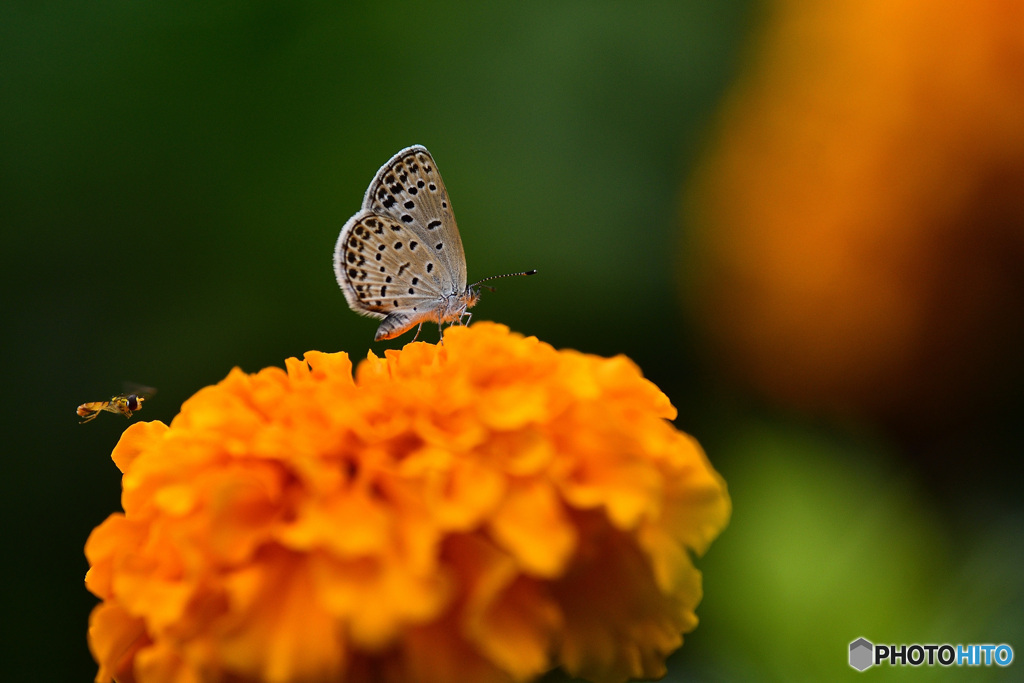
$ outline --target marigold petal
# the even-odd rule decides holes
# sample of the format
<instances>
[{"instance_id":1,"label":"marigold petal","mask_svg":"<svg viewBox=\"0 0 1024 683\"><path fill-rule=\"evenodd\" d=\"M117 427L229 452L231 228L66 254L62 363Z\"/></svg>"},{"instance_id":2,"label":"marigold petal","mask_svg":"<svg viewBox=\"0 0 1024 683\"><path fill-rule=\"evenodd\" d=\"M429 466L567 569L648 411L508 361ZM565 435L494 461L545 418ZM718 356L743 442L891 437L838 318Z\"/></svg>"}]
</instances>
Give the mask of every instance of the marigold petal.
<instances>
[{"instance_id":1,"label":"marigold petal","mask_svg":"<svg viewBox=\"0 0 1024 683\"><path fill-rule=\"evenodd\" d=\"M122 434L111 455L112 459L119 470L123 473L129 469L137 456L147 449L151 448L155 441L162 437L168 429L167 425L159 421L150 422L136 422L130 425Z\"/></svg>"},{"instance_id":2,"label":"marigold petal","mask_svg":"<svg viewBox=\"0 0 1024 683\"><path fill-rule=\"evenodd\" d=\"M664 507L662 523L678 542L691 549L699 556L704 554L712 541L727 525L732 509L724 480L708 465L686 467L671 486L668 502ZM706 460L698 446L701 460Z\"/></svg>"},{"instance_id":3,"label":"marigold petal","mask_svg":"<svg viewBox=\"0 0 1024 683\"><path fill-rule=\"evenodd\" d=\"M347 624L353 643L359 647L372 651L380 650L389 644L403 628L435 618L451 597L451 583L443 573L415 575L400 564L387 558L383 560L363 559L345 561L319 554L311 564L317 583L318 595L327 609Z\"/></svg>"},{"instance_id":4,"label":"marigold petal","mask_svg":"<svg viewBox=\"0 0 1024 683\"><path fill-rule=\"evenodd\" d=\"M506 479L499 471L476 460L455 461L450 452L434 448L427 448L419 451L403 463L402 473L411 476L418 475L422 482L423 498L431 516L440 528L450 531L462 531L471 529L482 523L499 504L506 487ZM429 463L437 465L432 468Z\"/></svg>"},{"instance_id":5,"label":"marigold petal","mask_svg":"<svg viewBox=\"0 0 1024 683\"><path fill-rule=\"evenodd\" d=\"M414 681L418 683L450 683L454 681L471 681L475 683L509 683L509 674L482 655L470 640L452 636L461 632L459 627L452 617L409 630L396 665L392 669L395 673L386 680L399 681ZM381 677L374 676L367 678L368 683L378 681Z\"/></svg>"},{"instance_id":6,"label":"marigold petal","mask_svg":"<svg viewBox=\"0 0 1024 683\"><path fill-rule=\"evenodd\" d=\"M360 386L369 386L375 383L385 382L390 378L391 368L386 358L380 358L372 351L368 351L366 359L357 366L355 373L356 383Z\"/></svg>"},{"instance_id":7,"label":"marigold petal","mask_svg":"<svg viewBox=\"0 0 1024 683\"><path fill-rule=\"evenodd\" d=\"M606 446L586 445L582 441L575 444L584 452L591 451L592 457L575 459L572 463L573 468L566 478L560 481L560 486L566 499L576 506L585 509L602 505L607 511L610 519L616 526L625 529L634 528L644 514L651 513L661 499L663 475L648 462L637 459L631 460L616 456L608 456ZM630 449L631 444L621 444L624 450ZM600 441L601 437L595 434L594 439Z\"/></svg>"},{"instance_id":8,"label":"marigold petal","mask_svg":"<svg viewBox=\"0 0 1024 683\"><path fill-rule=\"evenodd\" d=\"M347 496L333 496L325 500L309 501L298 510L295 522L283 527L277 536L285 545L297 550L307 550L323 548L342 557L355 557L379 553L386 549L393 537L395 522L390 511L363 493ZM344 523L344 533L339 533L339 522Z\"/></svg>"},{"instance_id":9,"label":"marigold petal","mask_svg":"<svg viewBox=\"0 0 1024 683\"><path fill-rule=\"evenodd\" d=\"M479 414L485 425L496 430L512 430L519 429L531 423L544 420L550 412L546 388L535 386L509 386L490 390L480 398L481 403Z\"/></svg>"},{"instance_id":10,"label":"marigold petal","mask_svg":"<svg viewBox=\"0 0 1024 683\"><path fill-rule=\"evenodd\" d=\"M489 527L494 538L515 557L521 568L527 573L544 577L555 577L562 573L576 546L577 533L552 485L539 481L522 483L509 489L501 505L490 521Z\"/></svg>"},{"instance_id":11,"label":"marigold petal","mask_svg":"<svg viewBox=\"0 0 1024 683\"><path fill-rule=\"evenodd\" d=\"M343 670L347 654L341 624L326 611L308 608L317 603L316 582L308 566L294 556L278 551L265 554L263 563L254 565L228 576L225 582L233 604L234 618L221 626L217 654L226 669L248 678L273 683L338 680Z\"/></svg>"},{"instance_id":12,"label":"marigold petal","mask_svg":"<svg viewBox=\"0 0 1024 683\"><path fill-rule=\"evenodd\" d=\"M285 370L290 380L295 381L299 381L306 380L311 378L311 368L305 354L303 360L291 357L285 359Z\"/></svg>"},{"instance_id":13,"label":"marigold petal","mask_svg":"<svg viewBox=\"0 0 1024 683\"><path fill-rule=\"evenodd\" d=\"M226 468L215 475L202 478L207 487L207 496L203 499L204 511L208 518L208 524L205 528L206 547L211 555L227 565L233 565L247 560L270 536L269 526L277 519L285 483L280 471L263 463Z\"/></svg>"},{"instance_id":14,"label":"marigold petal","mask_svg":"<svg viewBox=\"0 0 1024 683\"><path fill-rule=\"evenodd\" d=\"M699 576L684 545L679 544L675 538L661 527L655 524L645 523L637 532L638 543L648 556L658 588L665 594L671 594L680 591L682 586L694 575ZM700 595L699 580L697 586L697 595Z\"/></svg>"},{"instance_id":15,"label":"marigold petal","mask_svg":"<svg viewBox=\"0 0 1024 683\"><path fill-rule=\"evenodd\" d=\"M546 672L551 666L550 653L563 624L557 603L534 581L520 577L502 591L487 607L467 623L469 636L486 656L518 681L530 680Z\"/></svg>"},{"instance_id":16,"label":"marigold petal","mask_svg":"<svg viewBox=\"0 0 1024 683\"><path fill-rule=\"evenodd\" d=\"M148 643L143 620L132 616L116 603L107 602L96 606L92 611L89 620L88 643L94 659L99 663L99 670L95 678L96 683L108 683L115 678L120 682L132 681L132 669L136 652Z\"/></svg>"},{"instance_id":17,"label":"marigold petal","mask_svg":"<svg viewBox=\"0 0 1024 683\"><path fill-rule=\"evenodd\" d=\"M411 343L401 350L389 349L385 351L385 356L392 378L418 378L422 373L424 368L434 367L439 357L439 347L426 343Z\"/></svg>"},{"instance_id":18,"label":"marigold petal","mask_svg":"<svg viewBox=\"0 0 1024 683\"><path fill-rule=\"evenodd\" d=\"M646 413L673 421L677 416L677 412L667 396L652 382L643 377L639 367L626 356L618 355L603 363L596 364L591 368L601 382L604 396L611 398L628 398L631 405L641 413Z\"/></svg>"},{"instance_id":19,"label":"marigold petal","mask_svg":"<svg viewBox=\"0 0 1024 683\"><path fill-rule=\"evenodd\" d=\"M118 599L132 614L147 614L147 622L154 631L162 630L180 621L186 611L193 596L194 586L176 579L156 580L145 571L120 571L113 581L114 592Z\"/></svg>"},{"instance_id":20,"label":"marigold petal","mask_svg":"<svg viewBox=\"0 0 1024 683\"><path fill-rule=\"evenodd\" d=\"M472 413L461 411L447 414L434 416L429 426L422 420L415 423L416 432L427 444L447 448L456 453L463 453L472 452L483 447L489 437L489 433Z\"/></svg>"},{"instance_id":21,"label":"marigold petal","mask_svg":"<svg viewBox=\"0 0 1024 683\"><path fill-rule=\"evenodd\" d=\"M329 378L335 382L340 381L349 386L355 386L352 377L353 365L347 353L342 352L332 353L326 353L318 351L309 351L304 354L304 358L310 369L311 376L322 381ZM345 382L346 377L349 381Z\"/></svg>"},{"instance_id":22,"label":"marigold petal","mask_svg":"<svg viewBox=\"0 0 1024 683\"><path fill-rule=\"evenodd\" d=\"M197 503L196 493L192 487L185 485L169 485L161 488L154 497L154 504L169 515L182 516L192 511Z\"/></svg>"},{"instance_id":23,"label":"marigold petal","mask_svg":"<svg viewBox=\"0 0 1024 683\"><path fill-rule=\"evenodd\" d=\"M659 591L648 563L622 532L607 538L584 567L579 567L571 582L559 582L553 590L563 608L567 625L561 647L560 658L569 674L597 682L623 681L629 678L657 678L665 675L664 657L682 643L681 634L696 627L696 618L692 611L701 596L682 592L666 595ZM608 586L630 586L631 592L609 591Z\"/></svg>"},{"instance_id":24,"label":"marigold petal","mask_svg":"<svg viewBox=\"0 0 1024 683\"><path fill-rule=\"evenodd\" d=\"M199 672L181 657L179 653L167 644L157 643L140 649L136 655L134 669L136 678L147 683L202 683L202 678Z\"/></svg>"},{"instance_id":25,"label":"marigold petal","mask_svg":"<svg viewBox=\"0 0 1024 683\"><path fill-rule=\"evenodd\" d=\"M532 475L546 475L557 455L556 445L545 431L537 425L512 432L493 434L486 444L481 448L482 455L486 461L498 464L507 476L528 477Z\"/></svg>"},{"instance_id":26,"label":"marigold petal","mask_svg":"<svg viewBox=\"0 0 1024 683\"><path fill-rule=\"evenodd\" d=\"M232 438L246 441L261 426L264 415L256 411L252 401L252 395L257 388L255 382L238 368L234 368L220 384L202 389L183 403L181 412L173 419L171 427L197 434L216 435L221 442Z\"/></svg>"}]
</instances>

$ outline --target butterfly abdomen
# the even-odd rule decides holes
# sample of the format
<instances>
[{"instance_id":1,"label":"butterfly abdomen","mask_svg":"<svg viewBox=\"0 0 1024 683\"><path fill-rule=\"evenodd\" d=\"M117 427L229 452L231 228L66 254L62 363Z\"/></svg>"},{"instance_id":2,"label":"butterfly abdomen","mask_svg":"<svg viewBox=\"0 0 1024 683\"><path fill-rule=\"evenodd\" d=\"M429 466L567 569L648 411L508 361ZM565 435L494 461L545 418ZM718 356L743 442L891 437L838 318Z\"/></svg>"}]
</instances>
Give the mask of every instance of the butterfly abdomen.
<instances>
[{"instance_id":1,"label":"butterfly abdomen","mask_svg":"<svg viewBox=\"0 0 1024 683\"><path fill-rule=\"evenodd\" d=\"M413 320L411 315L396 312L385 317L377 329L377 333L374 337L374 341L382 341L386 339L393 339L416 324Z\"/></svg>"},{"instance_id":2,"label":"butterfly abdomen","mask_svg":"<svg viewBox=\"0 0 1024 683\"><path fill-rule=\"evenodd\" d=\"M395 311L386 316L379 326L375 336L375 342L395 338L420 323L429 322L440 324L459 321L469 308L477 303L479 296L476 292L468 292L464 294L454 294L443 297L435 304L427 307L423 310L413 309L409 311Z\"/></svg>"}]
</instances>

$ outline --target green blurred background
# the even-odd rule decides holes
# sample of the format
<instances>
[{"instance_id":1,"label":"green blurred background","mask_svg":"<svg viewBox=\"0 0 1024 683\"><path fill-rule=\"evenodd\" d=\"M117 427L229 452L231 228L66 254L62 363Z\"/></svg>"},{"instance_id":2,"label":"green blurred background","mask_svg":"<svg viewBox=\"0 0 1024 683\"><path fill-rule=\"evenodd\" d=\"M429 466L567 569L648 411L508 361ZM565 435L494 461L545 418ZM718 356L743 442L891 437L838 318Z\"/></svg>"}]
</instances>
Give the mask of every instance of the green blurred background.
<instances>
[{"instance_id":1,"label":"green blurred background","mask_svg":"<svg viewBox=\"0 0 1024 683\"><path fill-rule=\"evenodd\" d=\"M537 267L539 276L500 282L473 312L560 347L633 358L681 410L677 426L699 438L730 487L735 509L731 525L699 564L706 574L700 625L670 662L670 680L817 680L856 673L845 664L849 641L1020 643L1024 610L1024 511L1019 494L1021 445L1020 346L998 347L994 371L957 385L955 414L902 408L917 404L912 390L898 407L870 401L885 384L843 392L841 382L776 393L764 366L802 377L790 364L760 342L719 282L757 282L719 265L730 246L707 247L731 217L707 197L717 192L742 205L749 182L723 182L718 149L749 144L733 135L728 112L765 110L743 104L781 21L772 3L687 1L651 3L294 3L12 2L0 4L0 196L7 445L2 459L4 680L85 681L96 673L84 639L93 598L83 587L85 538L118 505L120 476L108 457L126 422L109 413L82 427L72 411L79 403L107 398L128 380L160 389L140 417L170 422L184 399L237 366L251 372L312 349L348 352L357 358L408 342L372 343L376 322L351 314L332 274L334 241L378 167L402 146L425 144L442 169L464 238L470 279ZM960 355L991 352L953 345L937 356L886 356L885 372L920 365L931 380ZM966 299L991 304L1001 320L1020 318L1020 281L1011 278ZM1007 670L916 670L917 679L1006 678L1024 663ZM981 224L1021 228L1020 190L997 196L1007 210ZM970 322L977 338L1006 338L984 318ZM731 345L733 324L745 329L752 342ZM793 61L792 79L819 62ZM800 339L817 339L813 315ZM755 138L767 128L754 123L742 135ZM884 61L863 68L885 73Z\"/></svg>"}]
</instances>

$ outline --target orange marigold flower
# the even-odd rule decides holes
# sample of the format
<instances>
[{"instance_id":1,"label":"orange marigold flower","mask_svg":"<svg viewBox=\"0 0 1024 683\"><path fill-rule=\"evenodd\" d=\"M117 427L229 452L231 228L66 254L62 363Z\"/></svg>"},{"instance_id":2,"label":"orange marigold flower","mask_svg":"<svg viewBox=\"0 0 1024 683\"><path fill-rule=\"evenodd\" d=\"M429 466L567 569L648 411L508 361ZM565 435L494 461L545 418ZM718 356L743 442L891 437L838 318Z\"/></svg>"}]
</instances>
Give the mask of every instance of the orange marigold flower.
<instances>
[{"instance_id":1,"label":"orange marigold flower","mask_svg":"<svg viewBox=\"0 0 1024 683\"><path fill-rule=\"evenodd\" d=\"M89 644L99 665L96 681L439 681L527 681L559 665L572 674L609 682L664 674L664 659L694 627L702 587L689 553L702 554L726 523L731 509L725 486L693 439L670 425L676 410L625 356L607 359L555 348L492 323L448 329L443 347L419 342L362 362L354 374L347 354L313 352L251 375L235 369L223 381L190 397L170 425L140 422L128 427L112 454L123 475L123 514L112 514L89 537L87 588L102 599L90 618Z\"/></svg>"}]
</instances>

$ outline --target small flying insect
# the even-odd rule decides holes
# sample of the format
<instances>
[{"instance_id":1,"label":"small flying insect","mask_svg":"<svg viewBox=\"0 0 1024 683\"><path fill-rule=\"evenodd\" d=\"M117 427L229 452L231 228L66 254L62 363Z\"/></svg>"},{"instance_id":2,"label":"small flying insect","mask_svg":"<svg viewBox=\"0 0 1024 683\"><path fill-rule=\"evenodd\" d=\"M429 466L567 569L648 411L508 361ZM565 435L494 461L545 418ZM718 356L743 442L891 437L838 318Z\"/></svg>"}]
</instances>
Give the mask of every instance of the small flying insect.
<instances>
[{"instance_id":1,"label":"small flying insect","mask_svg":"<svg viewBox=\"0 0 1024 683\"><path fill-rule=\"evenodd\" d=\"M132 386L126 392L112 397L105 401L89 402L79 405L77 409L77 415L83 418L79 424L83 424L96 418L102 412L119 413L130 419L134 412L141 410L143 402L154 394L156 390L148 387Z\"/></svg>"}]
</instances>

